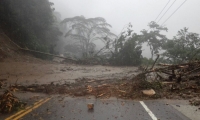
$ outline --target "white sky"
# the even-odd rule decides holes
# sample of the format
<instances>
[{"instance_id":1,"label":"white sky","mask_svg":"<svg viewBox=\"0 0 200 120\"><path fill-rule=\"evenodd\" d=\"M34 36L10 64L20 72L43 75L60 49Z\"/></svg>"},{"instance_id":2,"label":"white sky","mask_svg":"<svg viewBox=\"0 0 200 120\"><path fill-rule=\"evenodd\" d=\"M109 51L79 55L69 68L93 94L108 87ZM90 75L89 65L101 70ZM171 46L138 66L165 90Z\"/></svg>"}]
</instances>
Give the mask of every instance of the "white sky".
<instances>
[{"instance_id":1,"label":"white sky","mask_svg":"<svg viewBox=\"0 0 200 120\"><path fill-rule=\"evenodd\" d=\"M101 17L105 18L108 23L112 25L111 31L118 35L121 31L124 26L130 22L132 23L134 32L140 34L141 29L148 29L147 24L155 19L169 0L49 0L55 4L54 6L56 10L62 15L62 19L70 17L78 16L82 15L88 18ZM187 0L185 4L164 24L168 28L168 32L166 34L168 38L172 38L172 36L176 35L177 31L184 27L188 27L190 32L200 33L200 0ZM181 4L185 0L177 0L167 13L161 20L159 23L162 24ZM166 8L163 13L164 13L169 6L174 2L174 0L170 0L170 2ZM148 50L143 53L148 57Z\"/></svg>"}]
</instances>

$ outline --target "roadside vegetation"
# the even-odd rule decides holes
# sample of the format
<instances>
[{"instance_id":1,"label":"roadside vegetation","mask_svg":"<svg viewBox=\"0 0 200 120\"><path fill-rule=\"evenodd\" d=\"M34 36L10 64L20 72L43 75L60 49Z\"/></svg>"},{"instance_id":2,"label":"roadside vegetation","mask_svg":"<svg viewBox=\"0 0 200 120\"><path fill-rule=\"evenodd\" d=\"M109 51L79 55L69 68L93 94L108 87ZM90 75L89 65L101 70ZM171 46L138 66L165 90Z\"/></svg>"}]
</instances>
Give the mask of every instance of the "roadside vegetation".
<instances>
[{"instance_id":1,"label":"roadside vegetation","mask_svg":"<svg viewBox=\"0 0 200 120\"><path fill-rule=\"evenodd\" d=\"M62 33L56 25L56 20L53 14L54 11L53 4L47 0L30 0L26 1L22 0L15 1L11 0L2 0L0 6L0 15L1 13L0 22L0 26L4 33L8 35L11 39L21 47L48 53L56 53L53 50L56 43L59 39L58 35L59 36L63 34Z\"/></svg>"},{"instance_id":2,"label":"roadside vegetation","mask_svg":"<svg viewBox=\"0 0 200 120\"><path fill-rule=\"evenodd\" d=\"M128 66L153 64L152 63L156 54L160 54L159 62L176 64L177 63L187 62L193 59L197 59L200 57L199 50L200 46L199 39L199 34L190 32L188 28L180 29L173 39L169 39L163 34L169 30L165 27L159 25L153 21L148 24L149 28L148 30L143 29L139 34L134 32L134 27L129 23L122 31L119 35L116 35L110 31L111 26L103 17L90 18L86 18L83 16L77 16L70 18L61 19L61 15L57 12L55 10L52 3L47 0L39 1L41 0L32 0L26 1L20 0L16 1L10 0L1 0L0 9L1 16L0 21L0 29L6 34L16 43L21 47L32 50L54 54L62 54L66 57L72 57L81 60L90 60L97 64L102 64L106 63L112 65L124 65ZM148 46L151 53L151 58L147 58L141 55L143 51L142 47L145 43ZM97 44L94 41L101 41L104 45L100 50L96 49ZM40 55L36 55L43 58L49 58L48 56Z\"/></svg>"}]
</instances>

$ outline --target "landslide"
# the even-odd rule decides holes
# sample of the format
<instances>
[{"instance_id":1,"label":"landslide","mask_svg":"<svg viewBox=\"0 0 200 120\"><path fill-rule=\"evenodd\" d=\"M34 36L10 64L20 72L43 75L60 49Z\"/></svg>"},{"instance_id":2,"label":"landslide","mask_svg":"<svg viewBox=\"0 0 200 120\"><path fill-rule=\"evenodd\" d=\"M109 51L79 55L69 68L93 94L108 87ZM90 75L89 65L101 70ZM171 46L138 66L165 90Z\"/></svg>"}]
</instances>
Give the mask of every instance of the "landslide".
<instances>
[{"instance_id":1,"label":"landslide","mask_svg":"<svg viewBox=\"0 0 200 120\"><path fill-rule=\"evenodd\" d=\"M42 60L34 57L34 56L29 53L25 52L21 50L20 50L19 46L12 41L6 34L1 31L0 32L0 62L12 62L10 61L17 62L28 62L26 61L33 62L42 62Z\"/></svg>"}]
</instances>

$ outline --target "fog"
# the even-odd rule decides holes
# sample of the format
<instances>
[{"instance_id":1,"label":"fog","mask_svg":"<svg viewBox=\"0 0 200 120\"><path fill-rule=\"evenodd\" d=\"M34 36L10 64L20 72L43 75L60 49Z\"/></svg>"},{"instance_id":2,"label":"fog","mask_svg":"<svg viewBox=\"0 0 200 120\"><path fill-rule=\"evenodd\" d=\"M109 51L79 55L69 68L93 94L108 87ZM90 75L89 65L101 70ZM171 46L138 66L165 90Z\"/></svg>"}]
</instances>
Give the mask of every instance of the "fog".
<instances>
[{"instance_id":1,"label":"fog","mask_svg":"<svg viewBox=\"0 0 200 120\"><path fill-rule=\"evenodd\" d=\"M55 10L61 14L61 19L77 16L83 15L87 18L101 17L105 18L108 23L112 25L111 31L117 35L121 32L122 28L130 22L132 23L134 32L139 33L143 28L148 30L148 26L147 26L149 22L154 21L169 0L49 0L54 3ZM194 32L199 33L200 29L199 24L200 18L199 14L200 8L200 0L187 0L177 11L176 13L172 15L170 19L165 22L164 26L168 27L168 32L164 34L166 34L169 39L176 35L178 30L182 29L184 27L188 27L190 32ZM185 0L176 0L174 4L158 23L158 24L162 24ZM150 55L148 47L143 47L143 56L149 57ZM175 0L171 0L168 5L158 19L160 18L167 9Z\"/></svg>"}]
</instances>

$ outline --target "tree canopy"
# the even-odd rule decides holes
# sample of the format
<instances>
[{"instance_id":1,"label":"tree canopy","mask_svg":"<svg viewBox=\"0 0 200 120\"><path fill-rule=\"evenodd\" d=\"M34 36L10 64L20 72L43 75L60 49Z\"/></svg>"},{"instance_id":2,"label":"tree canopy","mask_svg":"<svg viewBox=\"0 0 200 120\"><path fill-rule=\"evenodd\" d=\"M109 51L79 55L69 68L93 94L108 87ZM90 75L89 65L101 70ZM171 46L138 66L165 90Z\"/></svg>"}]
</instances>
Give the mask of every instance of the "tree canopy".
<instances>
[{"instance_id":1,"label":"tree canopy","mask_svg":"<svg viewBox=\"0 0 200 120\"><path fill-rule=\"evenodd\" d=\"M82 53L86 56L90 53L88 52L94 52L95 46L94 41L99 40L106 44L112 40L112 37L115 37L115 33L114 35L111 31L110 33L109 27L111 27L111 25L107 23L105 19L101 17L91 18L86 19L84 16L78 16L71 18L67 18L62 21L62 24L65 24L69 30L68 31L65 35L65 37L69 37L73 39L73 40L77 40L75 43L80 49Z\"/></svg>"},{"instance_id":2,"label":"tree canopy","mask_svg":"<svg viewBox=\"0 0 200 120\"><path fill-rule=\"evenodd\" d=\"M129 23L126 31L122 31L118 37L110 31L111 25L107 23L105 19L101 17L90 18L86 18L83 16L77 16L70 18L61 19L61 15L57 12L54 11L53 4L47 0L0 0L0 29L5 33L15 42L23 48L27 48L38 51L51 53L55 54L54 48L59 40L64 39L64 36L68 38L74 42L68 43L63 48L64 50L70 52L74 52L74 54L81 53L83 57L96 57L99 55L106 56L105 58L110 60L112 64L117 65L138 65L142 63L142 60L146 65L150 60L152 63L154 54L159 54L161 50L165 52L163 52L161 61L164 62L176 63L185 62L189 61L195 58L200 59L200 39L199 34L188 31L188 28L184 28L178 31L177 35L173 39L169 39L162 33L169 30L165 27L161 26L153 21L148 24L149 28L148 30L142 30L140 34L134 33L133 30L133 26ZM146 43L150 47L151 55L151 59L145 58L142 55L142 46ZM100 41L104 43L104 47L97 52L95 41Z\"/></svg>"},{"instance_id":3,"label":"tree canopy","mask_svg":"<svg viewBox=\"0 0 200 120\"><path fill-rule=\"evenodd\" d=\"M52 52L53 47L55 43L58 39L58 36L62 34L54 23L55 21L53 16L53 12L54 8L52 8L53 3L52 3L47 0L1 0L0 9L0 26L4 31L11 39L22 47L26 47L33 50L36 50L48 52Z\"/></svg>"},{"instance_id":4,"label":"tree canopy","mask_svg":"<svg viewBox=\"0 0 200 120\"><path fill-rule=\"evenodd\" d=\"M150 22L148 26L149 26L150 31L146 30L143 30L141 31L142 35L141 40L140 42L144 43L148 43L146 44L150 47L151 55L151 59L153 59L154 54L160 53L159 52L161 49L163 43L166 42L167 39L166 36L160 33L161 31L165 31L169 30L165 27L163 27L157 24L157 23L153 21L151 22Z\"/></svg>"},{"instance_id":5,"label":"tree canopy","mask_svg":"<svg viewBox=\"0 0 200 120\"><path fill-rule=\"evenodd\" d=\"M123 42L118 42L118 43L114 45L118 46L120 47L114 47L119 49L115 49L115 51L112 56L111 58L112 64L117 65L134 65L136 66L141 64L142 56L142 52L141 47L142 49L141 43L140 45L138 41L140 36L135 33L133 34L126 40L126 37L123 35L121 35L120 39L119 37L119 41L125 41L122 43Z\"/></svg>"},{"instance_id":6,"label":"tree canopy","mask_svg":"<svg viewBox=\"0 0 200 120\"><path fill-rule=\"evenodd\" d=\"M200 58L200 53L199 55L200 47L200 39L199 34L190 32L188 32L188 28L184 28L180 30L179 30L177 34L172 40L168 40L163 46L163 48L165 51L163 54L163 56L169 61L167 62L174 63L180 63L185 62L191 60L195 58Z\"/></svg>"}]
</instances>

